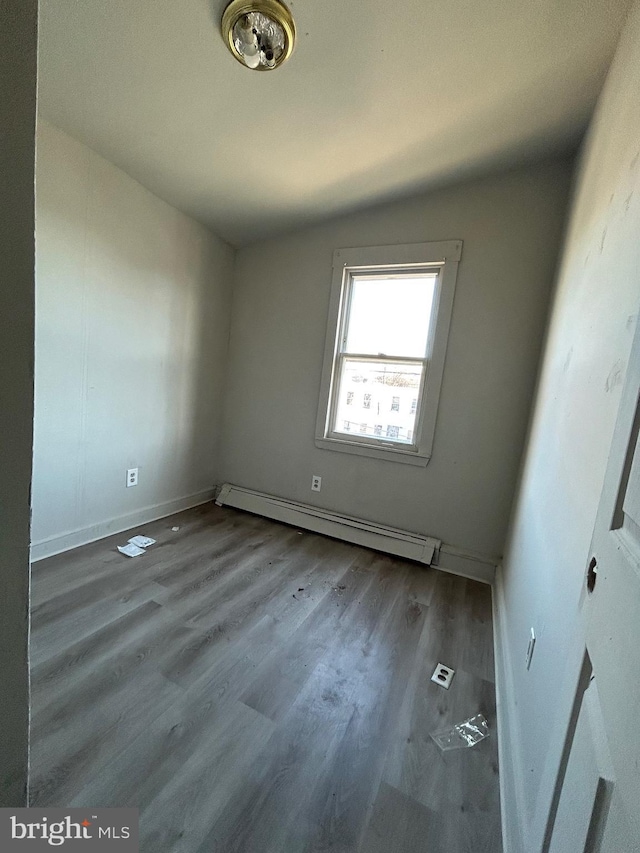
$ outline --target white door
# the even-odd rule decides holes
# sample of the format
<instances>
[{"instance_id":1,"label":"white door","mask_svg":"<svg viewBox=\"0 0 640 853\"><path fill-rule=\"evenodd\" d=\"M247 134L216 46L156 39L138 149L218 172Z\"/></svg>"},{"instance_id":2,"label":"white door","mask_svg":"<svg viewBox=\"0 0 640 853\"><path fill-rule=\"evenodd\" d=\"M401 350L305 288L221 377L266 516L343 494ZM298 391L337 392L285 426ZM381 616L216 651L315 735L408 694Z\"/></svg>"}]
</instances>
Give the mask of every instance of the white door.
<instances>
[{"instance_id":1,"label":"white door","mask_svg":"<svg viewBox=\"0 0 640 853\"><path fill-rule=\"evenodd\" d=\"M549 849L556 853L640 853L640 430L640 327L639 323L633 346L592 541L591 557L586 576L582 603L588 660L593 670L592 683L577 703L579 710Z\"/></svg>"},{"instance_id":2,"label":"white door","mask_svg":"<svg viewBox=\"0 0 640 853\"><path fill-rule=\"evenodd\" d=\"M615 780L608 747L608 741L596 681L594 677L586 691L580 693L578 718L573 734L568 762L561 791L550 844L548 848L549 853L595 853L601 849L602 836L607 824Z\"/></svg>"}]
</instances>

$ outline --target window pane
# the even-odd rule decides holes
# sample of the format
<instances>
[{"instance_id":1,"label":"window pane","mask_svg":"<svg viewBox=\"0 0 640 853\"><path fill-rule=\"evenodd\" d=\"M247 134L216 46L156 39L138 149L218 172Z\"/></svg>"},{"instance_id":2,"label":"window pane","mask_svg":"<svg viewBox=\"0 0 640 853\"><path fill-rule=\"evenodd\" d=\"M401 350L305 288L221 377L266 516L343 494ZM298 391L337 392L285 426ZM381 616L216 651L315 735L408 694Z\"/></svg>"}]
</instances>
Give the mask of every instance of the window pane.
<instances>
[{"instance_id":1,"label":"window pane","mask_svg":"<svg viewBox=\"0 0 640 853\"><path fill-rule=\"evenodd\" d=\"M365 277L354 277L351 284L351 298L345 351L358 354L403 356L423 358L426 354L426 347L437 274L401 278Z\"/></svg>"},{"instance_id":2,"label":"window pane","mask_svg":"<svg viewBox=\"0 0 640 853\"><path fill-rule=\"evenodd\" d=\"M334 432L356 432L373 440L387 439L402 443L411 444L415 428L416 408L412 405L417 399L422 377L422 364L386 362L380 359L372 362L343 358L333 428Z\"/></svg>"}]
</instances>

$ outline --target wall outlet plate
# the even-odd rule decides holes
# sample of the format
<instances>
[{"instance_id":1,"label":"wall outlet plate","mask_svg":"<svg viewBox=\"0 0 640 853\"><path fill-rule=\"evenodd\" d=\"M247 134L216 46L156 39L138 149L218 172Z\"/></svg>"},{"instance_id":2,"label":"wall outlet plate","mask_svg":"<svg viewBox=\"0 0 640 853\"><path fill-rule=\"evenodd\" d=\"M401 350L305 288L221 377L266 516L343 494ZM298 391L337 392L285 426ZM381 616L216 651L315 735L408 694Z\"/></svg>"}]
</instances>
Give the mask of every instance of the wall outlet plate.
<instances>
[{"instance_id":1,"label":"wall outlet plate","mask_svg":"<svg viewBox=\"0 0 640 853\"><path fill-rule=\"evenodd\" d=\"M137 486L138 482L138 468L133 468L131 469L127 469L126 484L126 488Z\"/></svg>"},{"instance_id":2,"label":"wall outlet plate","mask_svg":"<svg viewBox=\"0 0 640 853\"><path fill-rule=\"evenodd\" d=\"M321 488L321 484L322 480L321 476L317 475L312 475L312 481L311 490L320 492Z\"/></svg>"},{"instance_id":3,"label":"wall outlet plate","mask_svg":"<svg viewBox=\"0 0 640 853\"><path fill-rule=\"evenodd\" d=\"M440 663L438 663L431 678L434 683L438 684L448 690L456 671Z\"/></svg>"},{"instance_id":4,"label":"wall outlet plate","mask_svg":"<svg viewBox=\"0 0 640 853\"><path fill-rule=\"evenodd\" d=\"M526 655L526 667L528 671L530 668L534 651L536 642L536 637L535 632L533 626L530 630L530 635Z\"/></svg>"}]
</instances>

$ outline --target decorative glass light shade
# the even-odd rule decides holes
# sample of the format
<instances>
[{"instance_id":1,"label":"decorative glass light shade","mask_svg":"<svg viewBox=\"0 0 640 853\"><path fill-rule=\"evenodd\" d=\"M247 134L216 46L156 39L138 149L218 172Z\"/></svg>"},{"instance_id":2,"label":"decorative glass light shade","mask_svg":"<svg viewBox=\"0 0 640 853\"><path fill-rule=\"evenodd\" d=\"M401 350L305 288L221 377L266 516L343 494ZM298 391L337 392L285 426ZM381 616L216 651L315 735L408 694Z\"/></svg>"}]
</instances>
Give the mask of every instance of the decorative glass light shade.
<instances>
[{"instance_id":1,"label":"decorative glass light shade","mask_svg":"<svg viewBox=\"0 0 640 853\"><path fill-rule=\"evenodd\" d=\"M278 67L292 54L295 38L295 27L293 19L287 7L279 0L232 0L224 11L221 24L222 34L229 49L236 59L248 68L255 70L271 70Z\"/></svg>"}]
</instances>

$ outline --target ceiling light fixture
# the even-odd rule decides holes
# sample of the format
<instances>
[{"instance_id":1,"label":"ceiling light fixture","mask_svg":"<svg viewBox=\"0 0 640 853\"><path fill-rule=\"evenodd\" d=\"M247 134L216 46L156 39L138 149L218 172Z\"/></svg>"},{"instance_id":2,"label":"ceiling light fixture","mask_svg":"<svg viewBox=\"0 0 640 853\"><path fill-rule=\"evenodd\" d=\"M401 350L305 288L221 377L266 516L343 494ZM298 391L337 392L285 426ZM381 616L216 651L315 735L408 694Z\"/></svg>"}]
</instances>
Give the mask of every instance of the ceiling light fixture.
<instances>
[{"instance_id":1,"label":"ceiling light fixture","mask_svg":"<svg viewBox=\"0 0 640 853\"><path fill-rule=\"evenodd\" d=\"M278 68L292 54L295 38L295 26L290 10L279 0L232 0L224 11L221 24L222 34L230 51L237 60L250 69L264 71Z\"/></svg>"}]
</instances>

